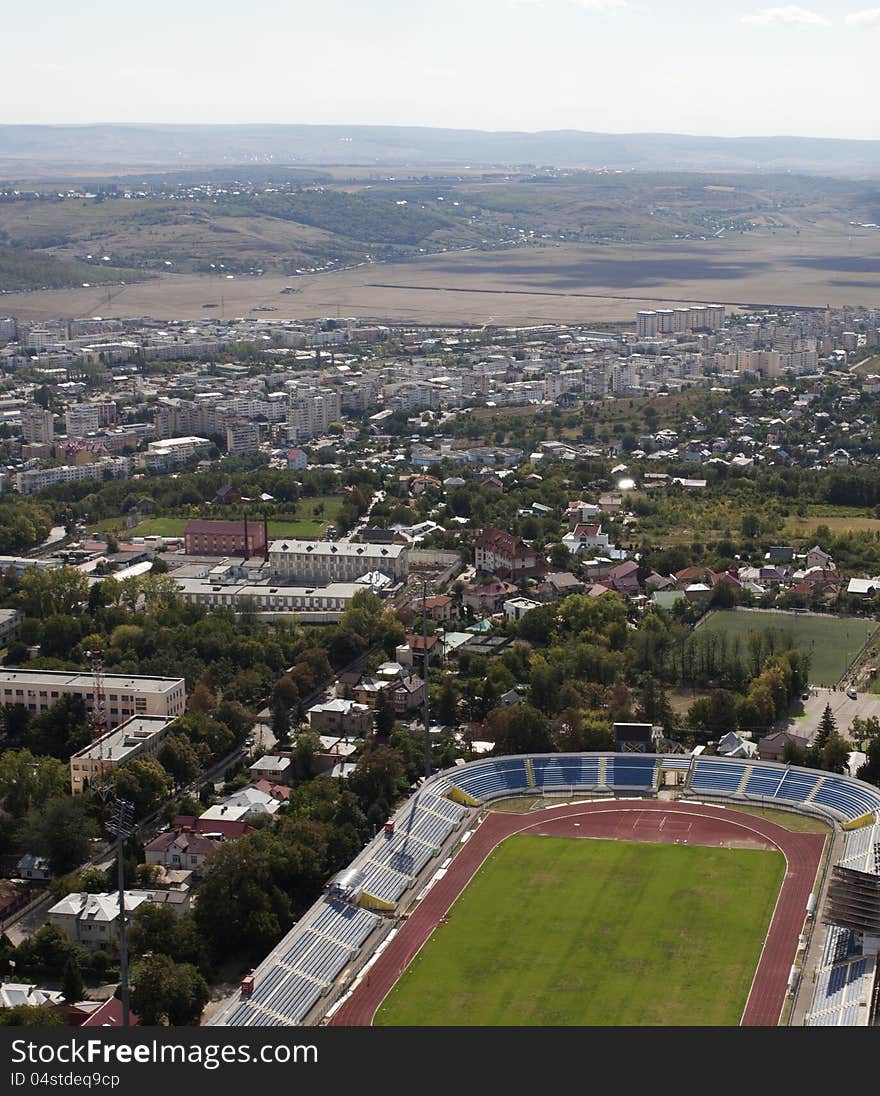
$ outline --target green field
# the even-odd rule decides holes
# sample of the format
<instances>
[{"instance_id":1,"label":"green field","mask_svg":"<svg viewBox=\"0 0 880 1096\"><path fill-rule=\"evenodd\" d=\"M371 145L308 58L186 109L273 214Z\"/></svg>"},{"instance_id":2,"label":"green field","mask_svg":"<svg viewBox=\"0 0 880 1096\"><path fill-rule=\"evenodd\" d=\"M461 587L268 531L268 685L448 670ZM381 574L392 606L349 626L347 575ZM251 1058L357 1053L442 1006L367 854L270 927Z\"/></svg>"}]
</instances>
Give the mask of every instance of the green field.
<instances>
[{"instance_id":1,"label":"green field","mask_svg":"<svg viewBox=\"0 0 880 1096\"><path fill-rule=\"evenodd\" d=\"M269 538L298 537L322 537L328 523L332 522L338 514L343 500L342 496L321 496L299 500L296 504L296 516L288 519L269 520ZM111 518L102 520L93 526L93 531L100 533L116 532L117 536L134 537L156 536L181 537L190 518L183 517L157 517L146 519L130 529L126 529L124 518ZM240 520L240 518L230 518L218 511L204 516L201 520Z\"/></svg>"},{"instance_id":2,"label":"green field","mask_svg":"<svg viewBox=\"0 0 880 1096\"><path fill-rule=\"evenodd\" d=\"M518 835L507 839L491 855L450 911L449 922L438 927L377 1012L376 1025L541 1026L738 1025L785 872L784 856L776 852Z\"/></svg>"},{"instance_id":3,"label":"green field","mask_svg":"<svg viewBox=\"0 0 880 1096\"><path fill-rule=\"evenodd\" d=\"M771 630L790 637L793 645L811 655L810 683L826 687L837 683L870 638L877 633L878 627L875 621L863 618L798 614L768 610L764 611L714 611L699 627L699 633L713 632L726 634L729 638L738 637L743 641L745 655L747 651L745 644L749 633Z\"/></svg>"}]
</instances>

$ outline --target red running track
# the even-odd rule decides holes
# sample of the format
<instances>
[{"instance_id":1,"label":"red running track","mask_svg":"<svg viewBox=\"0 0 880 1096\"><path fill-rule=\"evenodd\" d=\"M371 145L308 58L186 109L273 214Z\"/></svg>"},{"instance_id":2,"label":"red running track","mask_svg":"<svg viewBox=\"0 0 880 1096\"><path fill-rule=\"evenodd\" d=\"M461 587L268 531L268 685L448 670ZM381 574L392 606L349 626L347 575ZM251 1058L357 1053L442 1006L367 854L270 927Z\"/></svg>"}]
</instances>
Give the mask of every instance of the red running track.
<instances>
[{"instance_id":1,"label":"red running track","mask_svg":"<svg viewBox=\"0 0 880 1096\"><path fill-rule=\"evenodd\" d=\"M745 1026L776 1026L780 1017L808 899L815 881L825 840L824 835L789 831L762 818L709 805L642 800L618 800L564 805L522 815L490 812L453 859L445 875L434 884L331 1020L334 1026L370 1026L380 1004L492 850L509 835L522 833L735 847L779 849L784 854L788 865L741 1022Z\"/></svg>"}]
</instances>

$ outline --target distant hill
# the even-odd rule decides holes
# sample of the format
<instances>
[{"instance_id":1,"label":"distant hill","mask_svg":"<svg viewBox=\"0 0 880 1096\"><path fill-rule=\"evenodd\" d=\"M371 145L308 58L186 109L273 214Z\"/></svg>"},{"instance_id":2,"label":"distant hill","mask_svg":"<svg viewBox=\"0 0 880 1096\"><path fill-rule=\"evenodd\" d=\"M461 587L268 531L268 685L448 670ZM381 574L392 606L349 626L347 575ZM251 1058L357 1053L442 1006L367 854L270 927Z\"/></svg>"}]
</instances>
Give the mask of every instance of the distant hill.
<instances>
[{"instance_id":1,"label":"distant hill","mask_svg":"<svg viewBox=\"0 0 880 1096\"><path fill-rule=\"evenodd\" d=\"M0 125L0 162L34 165L103 167L298 164L440 164L561 166L647 170L733 170L755 172L803 171L827 174L880 174L880 140L846 140L793 137L702 137L671 134L607 134L575 131L491 132L420 127L272 125L106 125L76 126Z\"/></svg>"}]
</instances>

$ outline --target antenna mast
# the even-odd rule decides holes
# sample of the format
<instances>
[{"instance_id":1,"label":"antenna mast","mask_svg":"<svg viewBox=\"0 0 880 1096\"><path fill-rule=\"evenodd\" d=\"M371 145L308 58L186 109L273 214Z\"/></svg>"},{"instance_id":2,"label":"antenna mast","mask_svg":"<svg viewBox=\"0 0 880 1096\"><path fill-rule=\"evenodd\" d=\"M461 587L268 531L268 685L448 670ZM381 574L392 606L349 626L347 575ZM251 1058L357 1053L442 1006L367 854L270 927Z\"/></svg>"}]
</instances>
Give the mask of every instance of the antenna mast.
<instances>
[{"instance_id":1,"label":"antenna mast","mask_svg":"<svg viewBox=\"0 0 880 1096\"><path fill-rule=\"evenodd\" d=\"M93 695L93 705L90 719L92 732L92 741L98 745L98 771L97 780L93 782L93 790L100 803L101 822L103 827L105 818L106 806L111 790L107 782L107 760L105 756L104 738L108 730L106 695L104 684L103 648L97 639L88 652L94 680Z\"/></svg>"}]
</instances>

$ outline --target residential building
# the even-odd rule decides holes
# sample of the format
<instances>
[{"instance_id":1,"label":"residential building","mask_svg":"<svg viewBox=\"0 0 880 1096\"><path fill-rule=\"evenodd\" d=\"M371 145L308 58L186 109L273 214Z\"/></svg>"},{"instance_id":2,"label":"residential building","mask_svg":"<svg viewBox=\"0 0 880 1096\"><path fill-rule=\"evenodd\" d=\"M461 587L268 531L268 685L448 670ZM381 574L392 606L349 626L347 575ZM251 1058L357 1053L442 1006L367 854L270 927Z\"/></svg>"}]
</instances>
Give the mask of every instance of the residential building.
<instances>
[{"instance_id":1,"label":"residential building","mask_svg":"<svg viewBox=\"0 0 880 1096\"><path fill-rule=\"evenodd\" d=\"M272 782L287 781L292 775L290 757L273 754L266 754L248 767L252 780L267 780Z\"/></svg>"},{"instance_id":2,"label":"residential building","mask_svg":"<svg viewBox=\"0 0 880 1096\"><path fill-rule=\"evenodd\" d=\"M327 433L330 423L338 421L341 416L340 394L329 387L291 392L288 408L288 438L295 444L310 440Z\"/></svg>"},{"instance_id":3,"label":"residential building","mask_svg":"<svg viewBox=\"0 0 880 1096\"><path fill-rule=\"evenodd\" d=\"M146 864L158 865L170 870L189 870L199 874L205 872L207 860L223 842L224 838L221 834L210 835L174 828L167 832L160 834L144 846Z\"/></svg>"},{"instance_id":4,"label":"residential building","mask_svg":"<svg viewBox=\"0 0 880 1096\"><path fill-rule=\"evenodd\" d=\"M607 533L603 533L601 524L578 523L571 532L562 537L562 542L573 555L595 550L607 551L609 547L609 537Z\"/></svg>"},{"instance_id":5,"label":"residential building","mask_svg":"<svg viewBox=\"0 0 880 1096\"><path fill-rule=\"evenodd\" d=\"M503 610L505 619L509 621L518 621L527 613L536 608L540 607L541 603L525 597L516 597L503 602Z\"/></svg>"},{"instance_id":6,"label":"residential building","mask_svg":"<svg viewBox=\"0 0 880 1096\"><path fill-rule=\"evenodd\" d=\"M424 704L426 693L426 686L424 680L416 675L409 675L394 682L390 687L390 693L394 710L398 715L422 708Z\"/></svg>"},{"instance_id":7,"label":"residential building","mask_svg":"<svg viewBox=\"0 0 880 1096\"><path fill-rule=\"evenodd\" d=\"M130 460L125 457L112 457L85 464L76 464L53 467L30 469L17 473L16 480L18 490L21 495L31 494L57 484L92 479L102 480L114 478L126 478L130 471Z\"/></svg>"},{"instance_id":8,"label":"residential building","mask_svg":"<svg viewBox=\"0 0 880 1096\"><path fill-rule=\"evenodd\" d=\"M475 540L475 563L478 571L495 575L500 579L521 578L545 573L548 568L547 560L536 550L519 537L502 530L488 528L483 530Z\"/></svg>"},{"instance_id":9,"label":"residential building","mask_svg":"<svg viewBox=\"0 0 880 1096\"><path fill-rule=\"evenodd\" d=\"M24 442L36 444L52 444L54 435L54 417L52 413L35 404L23 408L21 414L21 420L22 438Z\"/></svg>"},{"instance_id":10,"label":"residential building","mask_svg":"<svg viewBox=\"0 0 880 1096\"><path fill-rule=\"evenodd\" d=\"M238 419L226 425L226 434L227 452L231 455L252 455L259 452L260 438L259 423L245 419Z\"/></svg>"},{"instance_id":11,"label":"residential building","mask_svg":"<svg viewBox=\"0 0 880 1096\"><path fill-rule=\"evenodd\" d=\"M438 595L430 597L415 599L411 604L412 610L420 617L424 611L425 617L433 622L441 622L451 619L455 614L455 604L453 598L448 595Z\"/></svg>"},{"instance_id":12,"label":"residential building","mask_svg":"<svg viewBox=\"0 0 880 1096\"><path fill-rule=\"evenodd\" d=\"M197 456L206 453L211 449L212 443L208 438L197 436L172 437L148 443L147 451L142 457L144 468L155 471L164 471L185 463Z\"/></svg>"},{"instance_id":13,"label":"residential building","mask_svg":"<svg viewBox=\"0 0 880 1096\"><path fill-rule=\"evenodd\" d=\"M116 403L112 400L102 402L87 402L70 405L65 412L65 422L66 432L69 437L82 437L106 427L115 425L117 413Z\"/></svg>"},{"instance_id":14,"label":"residential building","mask_svg":"<svg viewBox=\"0 0 880 1096\"><path fill-rule=\"evenodd\" d=\"M493 613L499 611L505 601L519 592L517 586L509 582L497 581L490 583L465 589L462 594L462 602L464 606L475 612L486 612Z\"/></svg>"},{"instance_id":15,"label":"residential building","mask_svg":"<svg viewBox=\"0 0 880 1096\"><path fill-rule=\"evenodd\" d=\"M119 898L117 893L92 894L80 892L72 892L51 907L47 913L48 923L66 932L72 941L90 947L113 949L117 946L119 935ZM143 905L151 900L151 891L125 891L123 900L127 918Z\"/></svg>"},{"instance_id":16,"label":"residential building","mask_svg":"<svg viewBox=\"0 0 880 1096\"><path fill-rule=\"evenodd\" d=\"M311 707L306 714L311 730L319 734L336 733L342 736L364 736L369 734L372 728L372 712L368 705L344 698L337 698Z\"/></svg>"}]
</instances>

